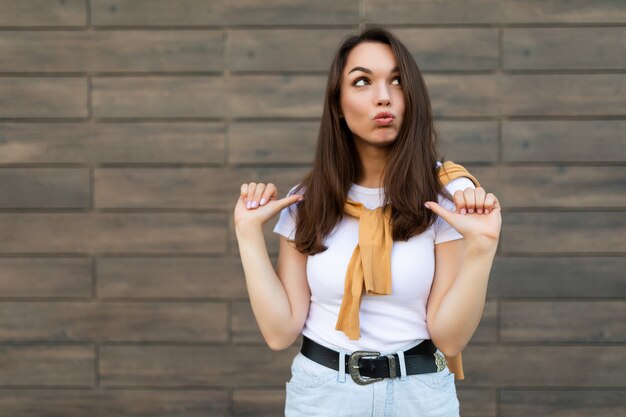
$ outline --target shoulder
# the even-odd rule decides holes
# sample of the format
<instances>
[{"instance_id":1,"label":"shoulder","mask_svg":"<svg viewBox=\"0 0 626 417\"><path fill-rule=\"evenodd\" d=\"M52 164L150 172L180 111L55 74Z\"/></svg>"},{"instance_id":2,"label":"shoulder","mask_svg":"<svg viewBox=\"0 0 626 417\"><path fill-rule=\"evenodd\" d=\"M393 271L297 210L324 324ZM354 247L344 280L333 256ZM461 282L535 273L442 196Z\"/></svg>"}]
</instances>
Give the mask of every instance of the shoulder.
<instances>
[{"instance_id":1,"label":"shoulder","mask_svg":"<svg viewBox=\"0 0 626 417\"><path fill-rule=\"evenodd\" d=\"M448 182L444 187L451 195L458 190L463 190L467 188L476 188L475 184L470 178L462 176L454 179ZM438 168L444 165L441 161L436 161L436 167ZM457 167L461 167L458 164Z\"/></svg>"},{"instance_id":2,"label":"shoulder","mask_svg":"<svg viewBox=\"0 0 626 417\"><path fill-rule=\"evenodd\" d=\"M299 194L304 194L305 188L306 187L301 186L301 183L297 183L297 184L290 188L286 195L286 196L290 196L296 193L296 192ZM299 190L297 189L302 188Z\"/></svg>"},{"instance_id":3,"label":"shoulder","mask_svg":"<svg viewBox=\"0 0 626 417\"><path fill-rule=\"evenodd\" d=\"M466 177L459 177L451 181L445 186L446 190L452 194L458 190L463 190L467 188L476 188L474 182L470 179Z\"/></svg>"}]
</instances>

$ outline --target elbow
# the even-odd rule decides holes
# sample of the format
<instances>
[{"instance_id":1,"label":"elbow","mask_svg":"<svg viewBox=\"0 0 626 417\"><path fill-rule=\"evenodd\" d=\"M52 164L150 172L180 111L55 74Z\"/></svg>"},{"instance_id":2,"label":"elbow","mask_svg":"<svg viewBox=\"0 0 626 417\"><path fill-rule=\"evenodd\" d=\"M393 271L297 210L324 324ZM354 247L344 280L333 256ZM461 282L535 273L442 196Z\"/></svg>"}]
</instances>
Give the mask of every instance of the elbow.
<instances>
[{"instance_id":1,"label":"elbow","mask_svg":"<svg viewBox=\"0 0 626 417\"><path fill-rule=\"evenodd\" d=\"M281 351L286 349L291 345L289 344L283 343L280 341L270 340L266 340L266 343L271 350L274 351Z\"/></svg>"},{"instance_id":2,"label":"elbow","mask_svg":"<svg viewBox=\"0 0 626 417\"><path fill-rule=\"evenodd\" d=\"M439 349L445 356L450 358L458 355L462 350L463 349L452 348L446 347L444 348L439 348Z\"/></svg>"},{"instance_id":3,"label":"elbow","mask_svg":"<svg viewBox=\"0 0 626 417\"><path fill-rule=\"evenodd\" d=\"M453 357L459 354L462 350L464 346L461 346L449 340L443 340L440 336L435 336L431 329L431 339L434 345L447 357Z\"/></svg>"},{"instance_id":4,"label":"elbow","mask_svg":"<svg viewBox=\"0 0 626 417\"><path fill-rule=\"evenodd\" d=\"M287 349L293 345L297 336L295 337L281 337L265 338L265 341L269 348L274 351L281 351Z\"/></svg>"},{"instance_id":5,"label":"elbow","mask_svg":"<svg viewBox=\"0 0 626 417\"><path fill-rule=\"evenodd\" d=\"M441 343L439 344L435 343L436 346L445 356L450 358L458 355L463 349L465 347L454 343Z\"/></svg>"}]
</instances>

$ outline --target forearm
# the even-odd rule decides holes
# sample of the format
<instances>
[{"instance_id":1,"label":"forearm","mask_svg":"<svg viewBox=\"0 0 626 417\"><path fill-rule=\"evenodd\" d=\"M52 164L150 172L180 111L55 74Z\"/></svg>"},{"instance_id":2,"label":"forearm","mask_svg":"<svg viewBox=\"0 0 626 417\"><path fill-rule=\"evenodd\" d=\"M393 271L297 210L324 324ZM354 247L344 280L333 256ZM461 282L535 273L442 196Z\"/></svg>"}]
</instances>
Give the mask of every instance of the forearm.
<instances>
[{"instance_id":1,"label":"forearm","mask_svg":"<svg viewBox=\"0 0 626 417\"><path fill-rule=\"evenodd\" d=\"M260 330L266 342L270 348L277 350L284 345L284 340L291 337L292 312L287 294L283 285L276 273L269 257L263 233L262 228L247 228L244 233L237 231L239 250L245 276L246 284L253 312Z\"/></svg>"},{"instance_id":2,"label":"forearm","mask_svg":"<svg viewBox=\"0 0 626 417\"><path fill-rule=\"evenodd\" d=\"M489 276L497 247L497 241L492 245L480 245L467 242L465 253L455 282L443 299L438 309L435 320L440 350L447 352L448 356L454 356L464 348L470 340L479 324L484 307Z\"/></svg>"}]
</instances>

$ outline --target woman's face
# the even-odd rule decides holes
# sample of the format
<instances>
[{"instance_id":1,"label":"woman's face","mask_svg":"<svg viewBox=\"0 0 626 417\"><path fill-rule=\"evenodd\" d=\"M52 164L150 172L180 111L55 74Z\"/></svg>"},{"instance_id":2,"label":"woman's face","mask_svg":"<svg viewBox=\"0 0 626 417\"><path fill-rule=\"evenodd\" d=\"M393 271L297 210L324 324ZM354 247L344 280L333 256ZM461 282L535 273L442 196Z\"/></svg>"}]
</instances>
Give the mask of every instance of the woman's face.
<instances>
[{"instance_id":1,"label":"woman's face","mask_svg":"<svg viewBox=\"0 0 626 417\"><path fill-rule=\"evenodd\" d=\"M394 141L402 124L405 108L404 98L395 57L389 45L377 42L362 42L351 50L348 55L346 64L343 70L340 91L340 105L341 111L349 128L352 132L356 141L361 141L374 146L387 146ZM381 112L387 112L393 115L391 119L376 120L376 116Z\"/></svg>"}]
</instances>

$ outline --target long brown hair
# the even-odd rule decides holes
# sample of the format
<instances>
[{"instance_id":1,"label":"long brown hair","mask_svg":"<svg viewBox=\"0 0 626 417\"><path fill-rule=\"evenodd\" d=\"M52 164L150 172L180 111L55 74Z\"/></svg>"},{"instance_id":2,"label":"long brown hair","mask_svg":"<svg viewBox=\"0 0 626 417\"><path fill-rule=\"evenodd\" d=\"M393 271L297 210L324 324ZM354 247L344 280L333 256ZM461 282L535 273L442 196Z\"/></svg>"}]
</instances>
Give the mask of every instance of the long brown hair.
<instances>
[{"instance_id":1,"label":"long brown hair","mask_svg":"<svg viewBox=\"0 0 626 417\"><path fill-rule=\"evenodd\" d=\"M314 160L311 169L290 194L305 194L305 198L297 204L297 212L295 244L300 253L312 255L326 250L323 239L343 217L343 208L352 184L360 175L359 155L354 144L353 136L344 119L340 117L340 90L342 73L349 53L354 47L363 42L380 42L390 46L398 64L406 109L403 122L395 139L391 146L389 156L384 168L384 205L391 204L392 210L393 240L405 240L423 232L435 222L436 215L422 205L427 201L436 201L439 192L452 202L452 198L438 180L436 161L443 161L438 148L438 137L433 120L428 92L420 70L405 45L389 30L377 24L361 23L356 34L347 36L340 44L331 62Z\"/></svg>"}]
</instances>

